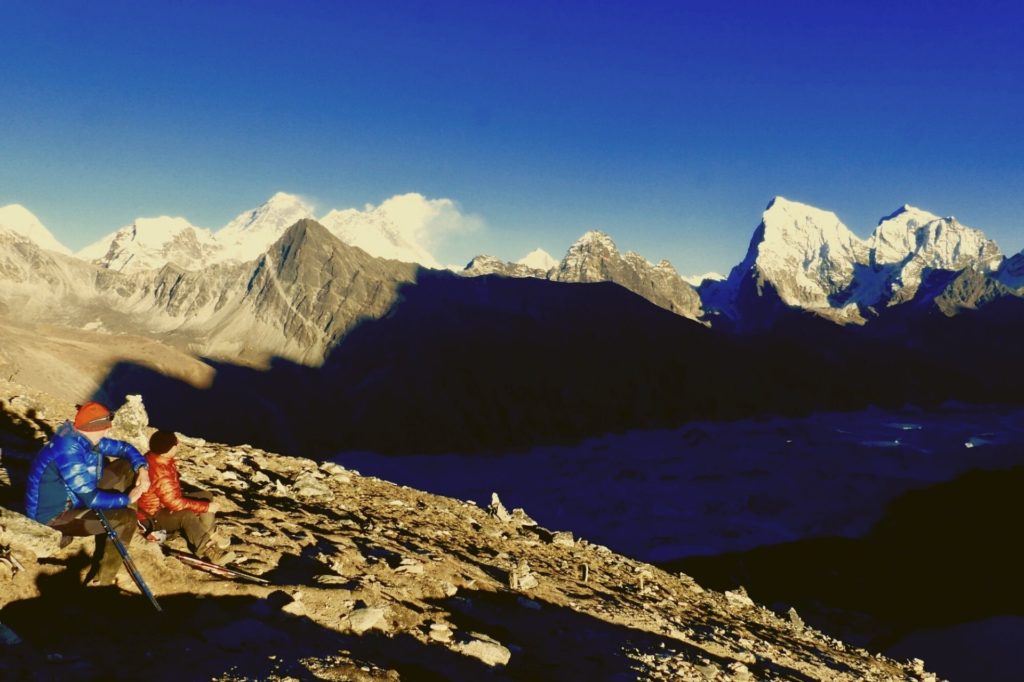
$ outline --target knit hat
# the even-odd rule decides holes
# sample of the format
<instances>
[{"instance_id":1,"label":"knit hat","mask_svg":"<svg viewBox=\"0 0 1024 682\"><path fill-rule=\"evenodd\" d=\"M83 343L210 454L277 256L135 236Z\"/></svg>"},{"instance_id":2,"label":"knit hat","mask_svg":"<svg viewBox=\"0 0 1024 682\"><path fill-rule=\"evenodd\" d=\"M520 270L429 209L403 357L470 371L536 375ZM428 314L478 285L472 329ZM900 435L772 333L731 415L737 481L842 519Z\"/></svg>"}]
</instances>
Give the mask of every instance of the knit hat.
<instances>
[{"instance_id":1,"label":"knit hat","mask_svg":"<svg viewBox=\"0 0 1024 682\"><path fill-rule=\"evenodd\" d=\"M100 431L110 428L112 419L110 410L105 406L98 402L91 401L79 406L76 416L73 423L76 430L89 432Z\"/></svg>"},{"instance_id":2,"label":"knit hat","mask_svg":"<svg viewBox=\"0 0 1024 682\"><path fill-rule=\"evenodd\" d=\"M149 443L149 449L152 453L160 455L165 454L178 444L178 440L174 432L159 430L152 434Z\"/></svg>"}]
</instances>

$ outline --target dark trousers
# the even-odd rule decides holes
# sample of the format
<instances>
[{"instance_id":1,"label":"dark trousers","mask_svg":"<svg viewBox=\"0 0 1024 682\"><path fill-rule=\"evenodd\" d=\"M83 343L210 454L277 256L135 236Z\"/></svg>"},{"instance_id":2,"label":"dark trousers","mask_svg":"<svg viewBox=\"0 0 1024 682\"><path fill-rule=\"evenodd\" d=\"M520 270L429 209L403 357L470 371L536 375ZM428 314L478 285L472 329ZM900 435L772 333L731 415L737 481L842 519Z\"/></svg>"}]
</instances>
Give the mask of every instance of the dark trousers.
<instances>
[{"instance_id":1,"label":"dark trousers","mask_svg":"<svg viewBox=\"0 0 1024 682\"><path fill-rule=\"evenodd\" d=\"M210 539L210 535L215 523L215 513L209 512L198 514L188 509L175 512L166 509L162 509L144 522L150 530L164 530L170 532L181 531L185 537L191 551L200 556L204 554ZM191 493L187 496L195 499L212 500L214 495L204 491Z\"/></svg>"},{"instance_id":2,"label":"dark trousers","mask_svg":"<svg viewBox=\"0 0 1024 682\"><path fill-rule=\"evenodd\" d=\"M96 551L94 555L94 570L99 581L111 581L116 575L122 563L120 555L107 539L106 532L95 511L88 509L72 509L62 513L47 524L67 536L96 536ZM126 492L134 486L136 475L131 466L131 462L125 459L117 459L105 465L103 473L98 483L98 489ZM106 518L125 546L129 544L135 533L137 526L135 509L130 508L103 510Z\"/></svg>"}]
</instances>

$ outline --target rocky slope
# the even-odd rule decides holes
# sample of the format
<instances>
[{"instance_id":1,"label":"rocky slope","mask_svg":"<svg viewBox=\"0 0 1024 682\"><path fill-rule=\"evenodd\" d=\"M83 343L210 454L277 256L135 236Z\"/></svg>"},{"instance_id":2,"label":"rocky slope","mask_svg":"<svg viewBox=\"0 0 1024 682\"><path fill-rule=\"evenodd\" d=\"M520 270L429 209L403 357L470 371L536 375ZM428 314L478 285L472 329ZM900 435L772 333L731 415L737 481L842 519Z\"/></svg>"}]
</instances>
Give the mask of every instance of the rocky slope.
<instances>
[{"instance_id":1,"label":"rocky slope","mask_svg":"<svg viewBox=\"0 0 1024 682\"><path fill-rule=\"evenodd\" d=\"M334 464L276 455L245 445L228 446L184 437L180 463L184 483L213 491L226 502L220 527L243 567L272 581L265 586L214 579L164 557L157 545L137 539L129 549L165 612L158 615L128 582L125 589L79 587L93 541L80 538L61 550L55 533L17 514L27 460L72 406L21 386L0 381L0 505L0 651L0 673L5 679L66 680L110 679L335 680L505 679L780 680L935 680L919 660L901 663L851 647L804 626L796 612L781 616L753 603L741 588L722 593L705 590L684 574L669 574L572 535L540 527L522 510L507 511L500 501L466 502L394 485ZM130 401L116 416L117 435L140 443L149 430L142 402Z\"/></svg>"},{"instance_id":2,"label":"rocky slope","mask_svg":"<svg viewBox=\"0 0 1024 682\"><path fill-rule=\"evenodd\" d=\"M0 312L25 323L39 320L86 328L102 328L115 332L136 331L156 335L198 355L259 364L274 356L314 365L321 363L332 344L362 319L382 316L394 301L400 284L415 281L417 265L375 258L360 249L344 244L313 220L302 220L293 225L257 259L242 263L218 263L201 270L186 270L174 264L127 274L41 249L28 239L0 232Z\"/></svg>"}]
</instances>

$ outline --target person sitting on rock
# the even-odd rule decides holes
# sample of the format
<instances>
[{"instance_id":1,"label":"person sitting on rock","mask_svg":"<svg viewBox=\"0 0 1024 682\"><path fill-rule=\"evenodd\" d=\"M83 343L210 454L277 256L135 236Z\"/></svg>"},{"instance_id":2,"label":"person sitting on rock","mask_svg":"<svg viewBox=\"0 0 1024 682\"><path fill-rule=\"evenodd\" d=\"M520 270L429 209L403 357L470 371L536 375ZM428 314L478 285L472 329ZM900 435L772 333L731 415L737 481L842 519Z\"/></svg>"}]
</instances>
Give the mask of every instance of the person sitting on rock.
<instances>
[{"instance_id":1,"label":"person sitting on rock","mask_svg":"<svg viewBox=\"0 0 1024 682\"><path fill-rule=\"evenodd\" d=\"M200 491L187 498L182 493L175 456L179 448L178 440L174 432L158 430L150 437L149 450L145 456L150 468L151 486L139 500L137 518L149 534L155 531L182 532L191 551L201 558L216 563L226 564L234 559L235 555L218 542L214 533L215 517L220 508L210 492Z\"/></svg>"},{"instance_id":2,"label":"person sitting on rock","mask_svg":"<svg viewBox=\"0 0 1024 682\"><path fill-rule=\"evenodd\" d=\"M122 562L120 555L106 543L106 531L95 510L102 510L114 530L125 545L130 543L137 526L134 510L129 508L149 487L148 464L140 452L129 443L106 437L112 426L112 415L107 407L95 401L79 406L73 422L66 422L57 429L52 440L43 447L33 461L27 479L25 503L27 516L63 533L61 547L75 536L97 536L97 545L89 585L114 585ZM106 457L116 458L108 464Z\"/></svg>"}]
</instances>

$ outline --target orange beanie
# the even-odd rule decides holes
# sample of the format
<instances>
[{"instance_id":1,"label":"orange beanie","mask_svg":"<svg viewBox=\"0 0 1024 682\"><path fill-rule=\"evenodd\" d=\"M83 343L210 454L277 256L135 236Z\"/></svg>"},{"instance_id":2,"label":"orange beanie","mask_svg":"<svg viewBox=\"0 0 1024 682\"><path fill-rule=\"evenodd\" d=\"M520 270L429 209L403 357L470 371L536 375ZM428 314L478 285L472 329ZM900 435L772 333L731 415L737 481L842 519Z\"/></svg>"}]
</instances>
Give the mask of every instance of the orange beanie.
<instances>
[{"instance_id":1,"label":"orange beanie","mask_svg":"<svg viewBox=\"0 0 1024 682\"><path fill-rule=\"evenodd\" d=\"M100 403L96 402L87 402L79 407L74 422L74 427L80 431L101 431L111 427L111 414L109 409Z\"/></svg>"}]
</instances>

